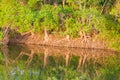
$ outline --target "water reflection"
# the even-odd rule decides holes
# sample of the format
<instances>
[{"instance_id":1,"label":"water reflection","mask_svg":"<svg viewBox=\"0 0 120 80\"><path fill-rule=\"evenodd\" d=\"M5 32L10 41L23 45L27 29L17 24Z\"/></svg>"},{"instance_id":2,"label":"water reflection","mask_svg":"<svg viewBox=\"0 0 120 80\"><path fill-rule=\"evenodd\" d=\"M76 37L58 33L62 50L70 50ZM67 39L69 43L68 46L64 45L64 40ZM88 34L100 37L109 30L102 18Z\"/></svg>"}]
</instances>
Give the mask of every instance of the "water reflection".
<instances>
[{"instance_id":1,"label":"water reflection","mask_svg":"<svg viewBox=\"0 0 120 80\"><path fill-rule=\"evenodd\" d=\"M120 66L118 63L120 63L120 57L119 53L111 51L105 50L84 49L71 48L53 47L42 46L28 45L9 45L11 46L3 45L5 46L1 46L0 61L1 61L0 66L0 71L1 69L0 75L0 79L5 80L29 80L119 80ZM6 78L7 76L8 78L8 79Z\"/></svg>"}]
</instances>

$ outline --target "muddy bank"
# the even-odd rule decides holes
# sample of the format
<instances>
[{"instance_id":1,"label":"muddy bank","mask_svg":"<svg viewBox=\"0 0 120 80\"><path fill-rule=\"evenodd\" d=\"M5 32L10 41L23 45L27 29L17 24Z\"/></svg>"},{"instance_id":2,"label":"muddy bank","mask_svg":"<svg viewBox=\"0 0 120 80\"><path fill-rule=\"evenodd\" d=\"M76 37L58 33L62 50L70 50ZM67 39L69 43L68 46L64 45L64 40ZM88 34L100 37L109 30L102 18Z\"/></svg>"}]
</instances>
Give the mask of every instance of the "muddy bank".
<instances>
[{"instance_id":1,"label":"muddy bank","mask_svg":"<svg viewBox=\"0 0 120 80\"><path fill-rule=\"evenodd\" d=\"M69 47L84 48L88 48L103 49L108 49L108 48L105 42L103 41L97 40L99 39L94 39L91 37L73 38L69 38L68 36L64 37L63 37L56 35L48 35L48 40L46 41L44 37L44 35L36 34L31 34L30 32L26 32L28 33L20 34L18 36L18 34L13 37L10 37L9 39L9 43L25 44L33 44L38 45L53 46L65 47Z\"/></svg>"}]
</instances>

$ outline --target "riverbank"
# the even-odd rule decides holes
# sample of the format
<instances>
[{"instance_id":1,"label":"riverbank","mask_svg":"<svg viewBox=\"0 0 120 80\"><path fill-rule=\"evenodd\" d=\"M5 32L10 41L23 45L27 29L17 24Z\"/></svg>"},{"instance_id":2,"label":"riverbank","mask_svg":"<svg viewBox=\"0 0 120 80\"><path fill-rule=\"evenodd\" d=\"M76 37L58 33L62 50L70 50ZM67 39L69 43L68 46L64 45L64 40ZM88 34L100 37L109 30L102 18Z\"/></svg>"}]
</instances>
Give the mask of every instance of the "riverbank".
<instances>
[{"instance_id":1,"label":"riverbank","mask_svg":"<svg viewBox=\"0 0 120 80\"><path fill-rule=\"evenodd\" d=\"M48 40L46 41L44 40L44 36L39 34L30 35L32 34L30 33L26 33L28 34L20 35L18 37L18 35L11 38L10 37L9 43L22 44L31 44L40 45L51 46L66 47L81 48L86 48L101 49L109 49L105 42L106 41L101 41L98 39L94 39L91 37L84 37L80 38L82 37L78 38L71 38L68 36L65 37L56 35L48 35Z\"/></svg>"}]
</instances>

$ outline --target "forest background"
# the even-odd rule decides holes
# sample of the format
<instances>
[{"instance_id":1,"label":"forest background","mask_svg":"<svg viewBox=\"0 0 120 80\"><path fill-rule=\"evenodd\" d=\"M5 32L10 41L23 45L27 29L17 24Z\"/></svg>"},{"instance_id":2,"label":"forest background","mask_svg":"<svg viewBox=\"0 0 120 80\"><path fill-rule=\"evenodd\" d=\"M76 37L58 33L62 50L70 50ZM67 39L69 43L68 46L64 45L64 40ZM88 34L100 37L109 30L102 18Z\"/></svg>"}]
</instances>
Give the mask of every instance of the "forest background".
<instances>
[{"instance_id":1,"label":"forest background","mask_svg":"<svg viewBox=\"0 0 120 80\"><path fill-rule=\"evenodd\" d=\"M5 34L4 35L5 29L9 27L10 29L15 30L22 34L22 33L29 32L31 31L32 33L37 34L44 35L45 37L50 34L52 35L69 36L69 37L74 39L80 37L84 38L87 36L94 38L94 39L98 38L101 40L106 42L109 47L115 50L120 50L120 0L0 0L0 29L1 27L0 34L0 38L1 40L4 38ZM15 33L12 32L8 34L11 34L14 38Z\"/></svg>"}]
</instances>

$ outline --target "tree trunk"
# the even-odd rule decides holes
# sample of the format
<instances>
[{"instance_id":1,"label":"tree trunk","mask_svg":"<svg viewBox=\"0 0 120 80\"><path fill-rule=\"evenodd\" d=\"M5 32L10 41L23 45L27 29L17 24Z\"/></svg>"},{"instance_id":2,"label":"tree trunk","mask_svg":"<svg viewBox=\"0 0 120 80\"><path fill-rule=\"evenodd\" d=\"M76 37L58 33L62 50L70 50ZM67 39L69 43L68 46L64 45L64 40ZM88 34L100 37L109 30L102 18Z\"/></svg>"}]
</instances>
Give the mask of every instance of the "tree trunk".
<instances>
[{"instance_id":1,"label":"tree trunk","mask_svg":"<svg viewBox=\"0 0 120 80\"><path fill-rule=\"evenodd\" d=\"M63 7L65 6L65 0L62 1Z\"/></svg>"},{"instance_id":2,"label":"tree trunk","mask_svg":"<svg viewBox=\"0 0 120 80\"><path fill-rule=\"evenodd\" d=\"M49 39L46 27L44 29L44 41L45 43L49 41Z\"/></svg>"}]
</instances>

